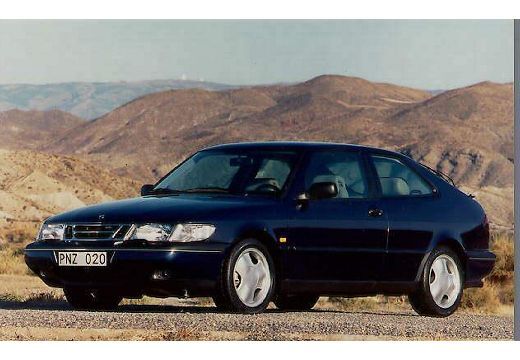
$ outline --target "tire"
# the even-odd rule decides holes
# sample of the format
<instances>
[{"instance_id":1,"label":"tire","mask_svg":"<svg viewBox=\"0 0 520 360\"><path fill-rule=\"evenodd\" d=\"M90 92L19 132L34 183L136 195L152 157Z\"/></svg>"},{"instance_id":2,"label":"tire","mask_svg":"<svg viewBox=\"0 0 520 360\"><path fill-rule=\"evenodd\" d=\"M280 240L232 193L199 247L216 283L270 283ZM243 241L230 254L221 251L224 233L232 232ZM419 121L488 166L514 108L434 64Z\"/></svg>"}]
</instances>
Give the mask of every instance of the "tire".
<instances>
[{"instance_id":1,"label":"tire","mask_svg":"<svg viewBox=\"0 0 520 360\"><path fill-rule=\"evenodd\" d=\"M64 293L68 303L75 309L82 310L111 310L116 308L122 300L122 296L106 291L77 288L65 288Z\"/></svg>"},{"instance_id":2,"label":"tire","mask_svg":"<svg viewBox=\"0 0 520 360\"><path fill-rule=\"evenodd\" d=\"M273 296L275 285L275 268L272 258L267 249L262 243L254 239L248 239L238 243L231 251L224 264L221 276L220 293L212 298L219 309L246 314L254 314L263 312L267 307Z\"/></svg>"},{"instance_id":3,"label":"tire","mask_svg":"<svg viewBox=\"0 0 520 360\"><path fill-rule=\"evenodd\" d=\"M231 307L229 301L223 296L219 294L218 295L214 295L212 298L214 303L218 310L223 311L230 311Z\"/></svg>"},{"instance_id":4,"label":"tire","mask_svg":"<svg viewBox=\"0 0 520 360\"><path fill-rule=\"evenodd\" d=\"M460 304L463 293L464 274L460 260L455 252L447 247L440 247L433 250L427 260L422 273L419 287L415 292L408 295L409 302L414 310L421 315L435 317L446 317L454 313Z\"/></svg>"},{"instance_id":5,"label":"tire","mask_svg":"<svg viewBox=\"0 0 520 360\"><path fill-rule=\"evenodd\" d=\"M300 295L278 295L274 302L277 308L281 310L296 311L303 311L312 309L318 301L319 296L315 295L304 294Z\"/></svg>"}]
</instances>

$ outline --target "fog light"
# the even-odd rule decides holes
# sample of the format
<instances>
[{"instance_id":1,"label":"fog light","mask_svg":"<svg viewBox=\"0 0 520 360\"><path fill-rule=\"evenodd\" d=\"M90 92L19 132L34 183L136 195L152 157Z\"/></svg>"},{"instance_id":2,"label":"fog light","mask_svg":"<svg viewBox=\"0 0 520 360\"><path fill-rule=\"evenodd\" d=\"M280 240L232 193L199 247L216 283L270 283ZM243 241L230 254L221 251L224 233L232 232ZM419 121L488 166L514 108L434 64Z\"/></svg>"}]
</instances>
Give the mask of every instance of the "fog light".
<instances>
[{"instance_id":1,"label":"fog light","mask_svg":"<svg viewBox=\"0 0 520 360\"><path fill-rule=\"evenodd\" d=\"M167 270L156 270L152 275L152 279L155 280L166 280L171 278L171 275L169 271Z\"/></svg>"}]
</instances>

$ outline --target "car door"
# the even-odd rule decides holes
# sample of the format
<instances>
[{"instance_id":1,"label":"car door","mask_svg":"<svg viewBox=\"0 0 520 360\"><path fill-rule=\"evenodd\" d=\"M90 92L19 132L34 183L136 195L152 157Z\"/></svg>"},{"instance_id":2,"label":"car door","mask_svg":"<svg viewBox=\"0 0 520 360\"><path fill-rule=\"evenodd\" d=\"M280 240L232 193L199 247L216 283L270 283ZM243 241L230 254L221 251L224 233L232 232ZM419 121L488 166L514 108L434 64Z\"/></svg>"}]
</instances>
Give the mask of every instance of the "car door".
<instances>
[{"instance_id":1,"label":"car door","mask_svg":"<svg viewBox=\"0 0 520 360\"><path fill-rule=\"evenodd\" d=\"M306 158L304 170L300 172L297 185L298 191L307 191L314 182L334 182L339 190L335 198L316 200L310 200L292 207L289 216L285 275L287 279L307 281L344 282L355 281L376 281L381 274L386 246L388 223L385 213L376 199L372 198L372 183L366 175L366 165L364 157L360 151L330 150L311 152Z\"/></svg>"},{"instance_id":2,"label":"car door","mask_svg":"<svg viewBox=\"0 0 520 360\"><path fill-rule=\"evenodd\" d=\"M382 281L413 281L417 274L418 270L432 240L435 228L435 207L438 202L438 194L435 188L412 167L406 160L396 156L374 153L368 157L377 181L381 196L380 202L387 212L389 223L389 232L388 245Z\"/></svg>"}]
</instances>

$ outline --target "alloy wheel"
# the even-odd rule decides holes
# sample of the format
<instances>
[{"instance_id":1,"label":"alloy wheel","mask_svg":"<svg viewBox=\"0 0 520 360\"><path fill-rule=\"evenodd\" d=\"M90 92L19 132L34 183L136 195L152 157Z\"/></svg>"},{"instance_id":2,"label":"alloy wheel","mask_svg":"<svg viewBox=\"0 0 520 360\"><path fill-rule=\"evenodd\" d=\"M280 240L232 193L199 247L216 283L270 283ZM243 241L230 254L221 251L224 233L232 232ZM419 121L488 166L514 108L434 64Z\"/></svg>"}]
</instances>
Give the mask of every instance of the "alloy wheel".
<instances>
[{"instance_id":1,"label":"alloy wheel","mask_svg":"<svg viewBox=\"0 0 520 360\"><path fill-rule=\"evenodd\" d=\"M272 281L269 264L264 254L259 250L255 248L248 248L243 251L238 258L234 266L233 277L233 284L237 295L242 303L249 307L255 307L260 305L265 300L269 293Z\"/></svg>"},{"instance_id":2,"label":"alloy wheel","mask_svg":"<svg viewBox=\"0 0 520 360\"><path fill-rule=\"evenodd\" d=\"M461 289L461 282L459 270L454 260L449 256L445 254L442 254L435 259L430 269L429 280L429 285L430 293L435 303L440 307L444 309L450 308L456 301Z\"/></svg>"}]
</instances>

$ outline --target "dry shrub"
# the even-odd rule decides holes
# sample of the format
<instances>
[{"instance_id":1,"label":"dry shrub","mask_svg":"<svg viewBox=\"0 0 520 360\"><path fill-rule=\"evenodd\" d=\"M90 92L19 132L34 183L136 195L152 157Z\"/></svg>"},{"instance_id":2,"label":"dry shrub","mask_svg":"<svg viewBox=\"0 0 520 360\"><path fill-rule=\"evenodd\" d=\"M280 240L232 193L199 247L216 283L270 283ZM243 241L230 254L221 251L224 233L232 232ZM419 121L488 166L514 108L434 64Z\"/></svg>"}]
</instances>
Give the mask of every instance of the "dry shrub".
<instances>
[{"instance_id":1,"label":"dry shrub","mask_svg":"<svg viewBox=\"0 0 520 360\"><path fill-rule=\"evenodd\" d=\"M393 297L379 295L377 296L348 298L334 297L324 298L325 303L323 307L331 307L334 309L345 311L371 311L375 310L382 311L390 311L403 310L409 308L407 300L405 296Z\"/></svg>"},{"instance_id":2,"label":"dry shrub","mask_svg":"<svg viewBox=\"0 0 520 360\"><path fill-rule=\"evenodd\" d=\"M31 294L24 299L24 302L29 303L46 303L44 304L63 302L64 300L63 296L48 292L37 292L39 293L35 293Z\"/></svg>"},{"instance_id":3,"label":"dry shrub","mask_svg":"<svg viewBox=\"0 0 520 360\"><path fill-rule=\"evenodd\" d=\"M500 297L501 290L499 286L493 283L486 281L483 288L475 288L465 289L461 304L461 308L471 310L476 312L495 313L500 311L502 304Z\"/></svg>"},{"instance_id":4,"label":"dry shrub","mask_svg":"<svg viewBox=\"0 0 520 360\"><path fill-rule=\"evenodd\" d=\"M61 303L65 301L63 295L53 292L37 292L23 295L19 294L5 293L0 293L0 302L7 302L23 304L23 303L30 304L43 304L47 305L57 303Z\"/></svg>"},{"instance_id":5,"label":"dry shrub","mask_svg":"<svg viewBox=\"0 0 520 360\"><path fill-rule=\"evenodd\" d=\"M39 228L39 224L30 222L15 222L11 221L0 223L0 274L8 274L15 275L32 274L32 273L25 264L23 257L23 247L28 243L34 240Z\"/></svg>"},{"instance_id":6,"label":"dry shrub","mask_svg":"<svg viewBox=\"0 0 520 360\"><path fill-rule=\"evenodd\" d=\"M7 245L5 246L0 246L0 274L22 275L27 274L33 274L26 265L23 258L23 248Z\"/></svg>"},{"instance_id":7,"label":"dry shrub","mask_svg":"<svg viewBox=\"0 0 520 360\"><path fill-rule=\"evenodd\" d=\"M40 223L30 222L15 222L11 221L9 222L0 223L0 245L4 244L18 244L23 245L34 240L39 229Z\"/></svg>"},{"instance_id":8,"label":"dry shrub","mask_svg":"<svg viewBox=\"0 0 520 360\"><path fill-rule=\"evenodd\" d=\"M487 279L491 281L501 283L512 281L514 273L514 241L513 234L509 233L497 233L492 235L491 240L491 248L497 257L496 263L493 271Z\"/></svg>"}]
</instances>

